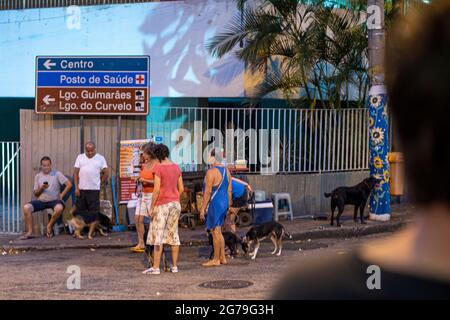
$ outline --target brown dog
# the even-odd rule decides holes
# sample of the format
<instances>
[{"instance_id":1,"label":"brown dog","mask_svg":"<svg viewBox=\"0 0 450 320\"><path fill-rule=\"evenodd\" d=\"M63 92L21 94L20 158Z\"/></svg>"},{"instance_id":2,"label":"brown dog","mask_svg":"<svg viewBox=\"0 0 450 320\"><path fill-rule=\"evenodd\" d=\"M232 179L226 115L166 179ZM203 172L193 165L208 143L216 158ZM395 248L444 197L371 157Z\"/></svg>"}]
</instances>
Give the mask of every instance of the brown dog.
<instances>
[{"instance_id":1,"label":"brown dog","mask_svg":"<svg viewBox=\"0 0 450 320\"><path fill-rule=\"evenodd\" d=\"M95 221L88 223L85 222L83 218L79 215L77 215L70 220L68 222L74 229L74 237L78 238L79 239L84 239L84 236L81 235L82 230L86 227L89 227L88 238L89 239L93 239L94 232L97 231L103 236L107 236L108 234L104 232L101 223L100 219L96 219ZM102 216L102 214L99 215Z\"/></svg>"}]
</instances>

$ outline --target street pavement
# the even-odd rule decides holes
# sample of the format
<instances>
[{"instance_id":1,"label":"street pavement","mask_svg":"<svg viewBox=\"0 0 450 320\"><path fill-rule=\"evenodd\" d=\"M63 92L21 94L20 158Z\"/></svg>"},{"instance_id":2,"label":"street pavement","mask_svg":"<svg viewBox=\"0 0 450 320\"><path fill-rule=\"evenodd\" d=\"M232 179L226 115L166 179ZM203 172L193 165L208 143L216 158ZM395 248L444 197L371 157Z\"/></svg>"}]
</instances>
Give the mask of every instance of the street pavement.
<instances>
[{"instance_id":1,"label":"street pavement","mask_svg":"<svg viewBox=\"0 0 450 320\"><path fill-rule=\"evenodd\" d=\"M126 248L88 248L38 251L40 250L22 251L18 250L0 256L0 299L145 299L270 299L273 288L289 268L314 259L347 254L356 247L367 241L388 236L391 233L379 233L361 237L353 238L295 240L285 241L282 255L278 257L270 255L274 245L269 240L264 241L255 261L241 256L229 261L229 265L211 268L205 268L200 265L208 258L210 248L202 245L182 247L179 265L180 272L176 274L163 272L159 275L145 275L141 273L145 268L144 255L132 253ZM213 289L200 286L207 281L225 281L235 280L252 282L249 287L236 289ZM67 289L67 279L72 275L66 272L70 266L80 267L80 290L71 290Z\"/></svg>"},{"instance_id":2,"label":"street pavement","mask_svg":"<svg viewBox=\"0 0 450 320\"><path fill-rule=\"evenodd\" d=\"M385 232L392 232L413 221L416 213L416 208L410 204L392 205L392 217L390 221L386 222L379 222L367 220L366 224L362 225L353 221L353 208L348 206L341 219L343 227L329 226L329 220L295 219L294 221L282 220L280 221L285 227L287 231L293 235L294 240L302 240L328 238L347 238L356 237ZM106 237L97 236L92 240L83 240L75 239L69 235L59 235L53 238L39 237L27 240L17 240L18 235L0 235L0 252L10 253L16 251L67 249L98 248L125 248L130 247L136 244L136 233L132 231L111 233ZM186 247L195 246L207 245L207 237L203 226L199 226L194 230L180 228L180 237L182 245ZM243 236L250 229L248 228L238 228L238 235Z\"/></svg>"},{"instance_id":3,"label":"street pavement","mask_svg":"<svg viewBox=\"0 0 450 320\"><path fill-rule=\"evenodd\" d=\"M180 236L182 243L178 274L164 273L158 276L145 275L141 273L146 267L145 255L132 253L128 248L136 243L136 232L112 233L106 237L97 236L92 240L78 240L69 235L60 235L50 239L43 237L22 241L16 240L18 235L0 235L0 299L265 299L270 298L273 288L288 268L318 258L346 254L352 249L370 239L384 237L414 221L416 210L411 204L393 205L392 219L388 222L379 222L369 221L363 225L353 222L352 208L348 208L342 219L343 227L329 226L329 220L297 219L290 221L281 221L293 236L293 240L285 240L282 257L271 256L273 246L270 240L264 241L255 261L243 256L228 261L230 265L207 269L200 265L208 258L210 251L203 227L198 227L194 230L180 229ZM215 289L201 287L206 281L251 281L250 287L236 289ZM72 266L79 267L81 274L80 290L67 290L68 268ZM244 235L248 228L240 228L237 233Z\"/></svg>"}]
</instances>

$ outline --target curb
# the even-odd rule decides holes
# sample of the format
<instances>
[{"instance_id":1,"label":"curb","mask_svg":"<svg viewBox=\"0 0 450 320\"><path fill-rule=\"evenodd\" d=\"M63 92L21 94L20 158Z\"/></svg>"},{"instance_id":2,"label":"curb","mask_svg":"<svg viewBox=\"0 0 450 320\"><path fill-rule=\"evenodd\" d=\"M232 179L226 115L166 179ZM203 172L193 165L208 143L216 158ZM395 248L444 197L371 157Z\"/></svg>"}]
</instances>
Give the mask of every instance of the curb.
<instances>
[{"instance_id":1,"label":"curb","mask_svg":"<svg viewBox=\"0 0 450 320\"><path fill-rule=\"evenodd\" d=\"M384 224L380 224L363 226L347 227L338 228L336 227L328 229L324 229L310 230L299 233L295 233L291 234L293 238L292 240L304 240L315 239L334 238L338 239L345 238L350 238L370 235L379 233L392 232L396 231L409 223L409 221L399 221L394 223Z\"/></svg>"},{"instance_id":2,"label":"curb","mask_svg":"<svg viewBox=\"0 0 450 320\"><path fill-rule=\"evenodd\" d=\"M292 239L299 241L313 239L336 238L336 239L357 237L380 233L393 232L407 225L411 221L398 221L391 223L382 223L371 225L367 225L363 226L359 225L352 227L345 227L339 228L335 227L323 228L295 233L291 233ZM19 251L45 251L56 250L79 249L119 249L128 248L134 244L130 243L124 243L118 244L84 244L70 245L48 246L43 245L29 246L16 246L12 245L8 246L1 246L4 251L14 250ZM181 246L186 247L209 246L209 242L206 240L192 240L190 241L181 241Z\"/></svg>"}]
</instances>

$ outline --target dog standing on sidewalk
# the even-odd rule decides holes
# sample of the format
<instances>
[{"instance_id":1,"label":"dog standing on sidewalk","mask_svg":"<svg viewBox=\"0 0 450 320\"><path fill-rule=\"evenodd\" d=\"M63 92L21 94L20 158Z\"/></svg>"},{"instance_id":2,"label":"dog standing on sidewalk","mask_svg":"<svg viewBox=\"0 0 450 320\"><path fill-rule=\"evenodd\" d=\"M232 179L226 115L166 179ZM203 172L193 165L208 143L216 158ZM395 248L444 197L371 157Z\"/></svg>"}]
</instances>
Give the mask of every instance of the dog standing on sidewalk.
<instances>
[{"instance_id":1,"label":"dog standing on sidewalk","mask_svg":"<svg viewBox=\"0 0 450 320\"><path fill-rule=\"evenodd\" d=\"M253 260L256 258L260 245L261 241L268 237L271 239L275 247L274 251L271 253L280 256L282 251L282 241L285 235L290 239L292 239L292 235L291 235L286 231L284 226L277 222L273 221L265 223L253 227L248 231L246 235L242 240L242 248L245 254L247 253L252 243L255 243L255 247L252 253L248 253Z\"/></svg>"},{"instance_id":2,"label":"dog standing on sidewalk","mask_svg":"<svg viewBox=\"0 0 450 320\"><path fill-rule=\"evenodd\" d=\"M370 194L373 189L381 180L374 177L370 177L365 179L360 183L354 186L350 187L340 187L335 189L329 193L324 193L325 198L331 197L331 225L335 224L334 223L334 213L337 206L338 210L338 213L336 217L336 222L338 227L342 226L341 225L339 220L344 210L346 204L354 205L354 221L357 222L357 218L358 208L360 211L360 218L361 224L365 224L363 215L367 200Z\"/></svg>"}]
</instances>

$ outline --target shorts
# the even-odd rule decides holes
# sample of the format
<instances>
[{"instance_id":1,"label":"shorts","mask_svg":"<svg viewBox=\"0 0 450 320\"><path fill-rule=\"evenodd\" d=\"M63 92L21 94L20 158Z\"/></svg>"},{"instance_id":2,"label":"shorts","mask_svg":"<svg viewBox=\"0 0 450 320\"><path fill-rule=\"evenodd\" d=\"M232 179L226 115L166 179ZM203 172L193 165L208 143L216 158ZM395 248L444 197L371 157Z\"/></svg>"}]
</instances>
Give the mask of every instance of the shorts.
<instances>
[{"instance_id":1,"label":"shorts","mask_svg":"<svg viewBox=\"0 0 450 320\"><path fill-rule=\"evenodd\" d=\"M150 227L147 239L147 245L161 245L165 244L172 245L180 245L180 241L178 231L178 223L181 211L181 206L179 202L174 201L160 206L155 207L155 214L150 225Z\"/></svg>"},{"instance_id":2,"label":"shorts","mask_svg":"<svg viewBox=\"0 0 450 320\"><path fill-rule=\"evenodd\" d=\"M98 190L80 190L80 195L76 200L76 206L77 212L81 212L98 213L100 212L100 191Z\"/></svg>"},{"instance_id":3,"label":"shorts","mask_svg":"<svg viewBox=\"0 0 450 320\"><path fill-rule=\"evenodd\" d=\"M238 198L234 199L233 200L231 207L234 208L239 208L246 207L248 204L248 194L247 190L245 190L242 196Z\"/></svg>"},{"instance_id":4,"label":"shorts","mask_svg":"<svg viewBox=\"0 0 450 320\"><path fill-rule=\"evenodd\" d=\"M65 207L65 205L63 201L59 200L50 201L46 202L38 200L34 200L32 201L31 201L27 204L31 204L33 208L33 211L31 212L36 212L45 210L46 209L53 209L59 204L63 206L63 210Z\"/></svg>"},{"instance_id":5,"label":"shorts","mask_svg":"<svg viewBox=\"0 0 450 320\"><path fill-rule=\"evenodd\" d=\"M76 210L75 215L80 215L86 223L90 223L99 219L100 209L100 190L80 190L80 196L76 200Z\"/></svg>"},{"instance_id":6,"label":"shorts","mask_svg":"<svg viewBox=\"0 0 450 320\"><path fill-rule=\"evenodd\" d=\"M135 212L136 217L137 216L143 216L150 217L150 213L152 198L152 193L142 193L142 197L138 200Z\"/></svg>"}]
</instances>

